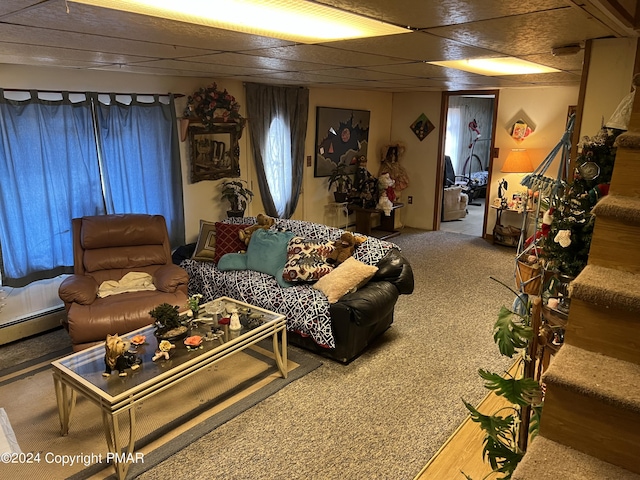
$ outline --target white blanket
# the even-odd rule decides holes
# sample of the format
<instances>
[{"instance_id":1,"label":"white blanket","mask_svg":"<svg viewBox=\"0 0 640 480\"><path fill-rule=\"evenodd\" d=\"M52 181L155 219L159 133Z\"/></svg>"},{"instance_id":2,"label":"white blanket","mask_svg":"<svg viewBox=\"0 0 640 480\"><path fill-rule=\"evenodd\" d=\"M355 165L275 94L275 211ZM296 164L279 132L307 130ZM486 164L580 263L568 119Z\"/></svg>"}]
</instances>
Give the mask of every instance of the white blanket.
<instances>
[{"instance_id":1,"label":"white blanket","mask_svg":"<svg viewBox=\"0 0 640 480\"><path fill-rule=\"evenodd\" d=\"M130 272L125 274L120 281L112 280L105 281L99 286L98 297L102 298L116 294L146 290L156 290L153 280L151 275L143 272Z\"/></svg>"}]
</instances>

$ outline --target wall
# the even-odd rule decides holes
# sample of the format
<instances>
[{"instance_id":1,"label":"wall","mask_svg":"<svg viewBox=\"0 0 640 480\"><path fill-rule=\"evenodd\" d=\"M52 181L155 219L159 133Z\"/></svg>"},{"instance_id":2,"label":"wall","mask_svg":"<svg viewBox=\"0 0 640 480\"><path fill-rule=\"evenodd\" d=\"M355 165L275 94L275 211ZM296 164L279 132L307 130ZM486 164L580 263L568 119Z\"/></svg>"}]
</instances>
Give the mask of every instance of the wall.
<instances>
[{"instance_id":1,"label":"wall","mask_svg":"<svg viewBox=\"0 0 640 480\"><path fill-rule=\"evenodd\" d=\"M405 152L400 161L406 170L410 180L408 188L401 193L401 201L405 202L405 207L397 211L400 220L404 225L431 231L433 224L434 196L436 181L436 176L440 127L441 92L421 92L419 93L397 93L393 95L393 107L390 139L392 143L402 143L405 147ZM421 141L416 136L410 128L413 123L423 112L435 127L433 131ZM410 195L413 199L413 204L408 204L407 199Z\"/></svg>"},{"instance_id":2,"label":"wall","mask_svg":"<svg viewBox=\"0 0 640 480\"><path fill-rule=\"evenodd\" d=\"M367 156L368 160L367 168L376 177L381 160L380 155L382 147L389 143L392 121L392 109L393 95L389 93L350 90L322 89L310 89L308 125L305 147L305 158L311 155L311 165L305 162L302 197L295 215L308 221L323 223L325 218L325 205L334 201L332 192L328 192L327 177L314 177L314 167L316 146L316 107L329 107L370 111L370 124Z\"/></svg>"},{"instance_id":3,"label":"wall","mask_svg":"<svg viewBox=\"0 0 640 480\"><path fill-rule=\"evenodd\" d=\"M581 127L581 137L585 135L592 136L596 134L601 127L611 116L622 99L630 92L635 60L637 39L602 39L592 41L590 67L585 96L583 117Z\"/></svg>"}]
</instances>

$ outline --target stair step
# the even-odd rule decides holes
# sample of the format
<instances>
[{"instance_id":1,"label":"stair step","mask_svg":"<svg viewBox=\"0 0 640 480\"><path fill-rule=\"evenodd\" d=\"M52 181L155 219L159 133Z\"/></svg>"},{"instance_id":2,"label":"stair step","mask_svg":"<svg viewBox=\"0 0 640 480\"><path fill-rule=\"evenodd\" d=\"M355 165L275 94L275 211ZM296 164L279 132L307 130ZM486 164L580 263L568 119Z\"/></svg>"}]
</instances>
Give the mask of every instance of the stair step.
<instances>
[{"instance_id":1,"label":"stair step","mask_svg":"<svg viewBox=\"0 0 640 480\"><path fill-rule=\"evenodd\" d=\"M631 148L623 147L618 147L616 154L615 164L611 180L611 185L610 194L626 195L632 197L640 197L640 169L637 168L640 155L640 151Z\"/></svg>"},{"instance_id":2,"label":"stair step","mask_svg":"<svg viewBox=\"0 0 640 480\"><path fill-rule=\"evenodd\" d=\"M640 132L630 130L623 133L617 137L615 142L615 146L620 149L636 150L640 150Z\"/></svg>"},{"instance_id":3,"label":"stair step","mask_svg":"<svg viewBox=\"0 0 640 480\"><path fill-rule=\"evenodd\" d=\"M610 464L539 435L532 442L528 447L526 455L520 463L512 476L512 480L583 480L587 479L598 480L640 480L640 475Z\"/></svg>"},{"instance_id":4,"label":"stair step","mask_svg":"<svg viewBox=\"0 0 640 480\"><path fill-rule=\"evenodd\" d=\"M640 275L615 269L589 264L583 270L570 285L570 296L602 307L607 307L634 312L640 312Z\"/></svg>"},{"instance_id":5,"label":"stair step","mask_svg":"<svg viewBox=\"0 0 640 480\"><path fill-rule=\"evenodd\" d=\"M604 197L598 202L592 211L597 217L605 216L615 218L625 223L640 226L640 198L612 194Z\"/></svg>"},{"instance_id":6,"label":"stair step","mask_svg":"<svg viewBox=\"0 0 640 480\"><path fill-rule=\"evenodd\" d=\"M548 370L543 376L543 381L546 385L546 393L540 431L543 436L634 472L640 474L640 399L640 365L620 360L565 344L554 358Z\"/></svg>"},{"instance_id":7,"label":"stair step","mask_svg":"<svg viewBox=\"0 0 640 480\"><path fill-rule=\"evenodd\" d=\"M640 315L636 312L594 305L574 297L571 301L570 316L566 326L565 343L594 352L599 353L632 363L640 364Z\"/></svg>"}]
</instances>

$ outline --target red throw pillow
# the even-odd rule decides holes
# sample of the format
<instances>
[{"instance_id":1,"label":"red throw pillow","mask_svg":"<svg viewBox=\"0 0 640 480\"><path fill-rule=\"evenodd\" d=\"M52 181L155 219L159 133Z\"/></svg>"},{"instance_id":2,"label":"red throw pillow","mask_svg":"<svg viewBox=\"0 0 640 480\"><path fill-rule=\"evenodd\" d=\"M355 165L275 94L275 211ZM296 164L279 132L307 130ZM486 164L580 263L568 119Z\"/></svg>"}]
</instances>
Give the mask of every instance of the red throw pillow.
<instances>
[{"instance_id":1,"label":"red throw pillow","mask_svg":"<svg viewBox=\"0 0 640 480\"><path fill-rule=\"evenodd\" d=\"M217 222L215 223L216 233L215 251L214 262L217 264L221 257L228 253L237 253L246 250L246 245L239 237L239 231L251 225L245 224L230 224Z\"/></svg>"}]
</instances>

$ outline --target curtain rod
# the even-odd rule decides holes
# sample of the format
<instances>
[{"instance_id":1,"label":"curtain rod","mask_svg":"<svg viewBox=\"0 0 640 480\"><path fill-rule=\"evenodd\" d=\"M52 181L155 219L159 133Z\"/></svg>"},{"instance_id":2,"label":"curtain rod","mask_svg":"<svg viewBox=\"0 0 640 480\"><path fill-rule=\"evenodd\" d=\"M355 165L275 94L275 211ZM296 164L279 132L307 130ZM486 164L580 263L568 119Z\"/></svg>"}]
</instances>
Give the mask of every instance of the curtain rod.
<instances>
[{"instance_id":1,"label":"curtain rod","mask_svg":"<svg viewBox=\"0 0 640 480\"><path fill-rule=\"evenodd\" d=\"M166 96L172 93L137 93L115 92L99 92L81 91L77 91L63 90L70 94L78 94L95 93L99 95L109 95L113 93L117 95L126 95L149 96L155 96L153 95ZM28 93L34 90L34 89L26 89L4 88L0 88L2 90L8 92L21 92ZM35 89L35 91L41 93L39 92L48 93L60 93L64 92L60 90L41 90ZM173 93L174 98L180 98L186 95L179 93Z\"/></svg>"}]
</instances>

